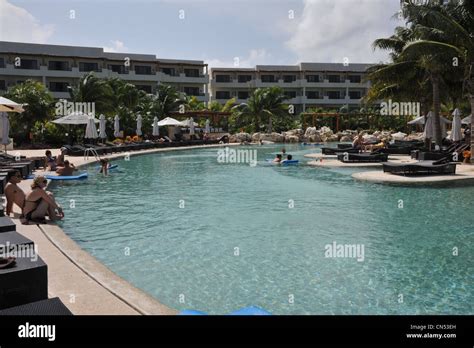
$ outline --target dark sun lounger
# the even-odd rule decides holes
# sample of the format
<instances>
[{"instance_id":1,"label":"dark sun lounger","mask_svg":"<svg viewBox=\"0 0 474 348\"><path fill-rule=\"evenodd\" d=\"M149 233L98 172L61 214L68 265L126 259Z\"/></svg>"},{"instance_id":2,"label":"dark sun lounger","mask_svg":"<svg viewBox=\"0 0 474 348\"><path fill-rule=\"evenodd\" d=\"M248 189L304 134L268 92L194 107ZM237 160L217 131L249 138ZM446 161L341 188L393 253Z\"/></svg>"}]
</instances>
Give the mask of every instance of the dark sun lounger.
<instances>
[{"instance_id":1,"label":"dark sun lounger","mask_svg":"<svg viewBox=\"0 0 474 348\"><path fill-rule=\"evenodd\" d=\"M456 171L456 167L457 163L449 162L445 159L437 161L422 161L415 163L407 163L403 164L395 163L383 163L383 171L387 173L398 175L410 176L425 175L454 175Z\"/></svg>"}]
</instances>

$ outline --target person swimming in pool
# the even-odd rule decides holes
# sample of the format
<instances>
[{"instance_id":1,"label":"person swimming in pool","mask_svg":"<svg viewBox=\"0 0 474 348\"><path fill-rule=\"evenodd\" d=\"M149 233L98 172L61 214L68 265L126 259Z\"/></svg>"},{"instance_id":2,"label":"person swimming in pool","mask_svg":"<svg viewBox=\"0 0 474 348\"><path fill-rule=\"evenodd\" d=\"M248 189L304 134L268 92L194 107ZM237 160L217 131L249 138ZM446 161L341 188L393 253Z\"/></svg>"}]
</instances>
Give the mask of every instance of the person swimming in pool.
<instances>
[{"instance_id":1,"label":"person swimming in pool","mask_svg":"<svg viewBox=\"0 0 474 348\"><path fill-rule=\"evenodd\" d=\"M282 156L281 154L277 154L275 158L273 160L274 163L280 163L282 160Z\"/></svg>"},{"instance_id":2,"label":"person swimming in pool","mask_svg":"<svg viewBox=\"0 0 474 348\"><path fill-rule=\"evenodd\" d=\"M104 175L105 176L109 175L108 174L109 163L108 159L100 159L100 169L99 173Z\"/></svg>"},{"instance_id":3,"label":"person swimming in pool","mask_svg":"<svg viewBox=\"0 0 474 348\"><path fill-rule=\"evenodd\" d=\"M74 175L74 171L77 170L73 164L72 164L67 160L65 160L64 163L64 167L59 167L56 171L56 173L60 176L70 176Z\"/></svg>"},{"instance_id":4,"label":"person swimming in pool","mask_svg":"<svg viewBox=\"0 0 474 348\"><path fill-rule=\"evenodd\" d=\"M57 204L52 193L45 190L47 183L45 176L38 176L33 179L33 183L31 185L32 191L26 195L25 202L23 209L23 215L27 225L30 221L38 223L46 223L46 216L47 214L52 221L64 218L64 213L62 207Z\"/></svg>"},{"instance_id":5,"label":"person swimming in pool","mask_svg":"<svg viewBox=\"0 0 474 348\"><path fill-rule=\"evenodd\" d=\"M286 156L288 157L284 160L281 162L283 163L287 161L291 161L292 159L292 154L291 156L290 154Z\"/></svg>"}]
</instances>

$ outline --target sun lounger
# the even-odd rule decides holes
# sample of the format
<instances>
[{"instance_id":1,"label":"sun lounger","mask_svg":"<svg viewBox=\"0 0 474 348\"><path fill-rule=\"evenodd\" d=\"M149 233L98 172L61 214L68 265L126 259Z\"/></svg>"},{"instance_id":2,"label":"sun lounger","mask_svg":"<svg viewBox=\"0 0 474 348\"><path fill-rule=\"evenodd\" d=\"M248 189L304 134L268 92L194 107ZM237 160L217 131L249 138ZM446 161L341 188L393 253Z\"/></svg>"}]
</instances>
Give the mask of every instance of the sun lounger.
<instances>
[{"instance_id":1,"label":"sun lounger","mask_svg":"<svg viewBox=\"0 0 474 348\"><path fill-rule=\"evenodd\" d=\"M372 163L387 162L388 160L388 154L372 153L368 153L366 154L362 153L358 154L346 153L341 153L337 155L338 160L344 163Z\"/></svg>"},{"instance_id":2,"label":"sun lounger","mask_svg":"<svg viewBox=\"0 0 474 348\"><path fill-rule=\"evenodd\" d=\"M406 163L402 164L396 163L383 163L383 172L399 175L409 176L424 175L451 175L455 174L456 170L456 163L451 162L447 162L447 158L437 161L422 161L414 163Z\"/></svg>"},{"instance_id":3,"label":"sun lounger","mask_svg":"<svg viewBox=\"0 0 474 348\"><path fill-rule=\"evenodd\" d=\"M327 155L336 155L347 152L348 153L359 153L361 149L352 147L350 148L346 148L340 149L342 148L323 147L322 149L321 147L322 154Z\"/></svg>"},{"instance_id":4,"label":"sun lounger","mask_svg":"<svg viewBox=\"0 0 474 348\"><path fill-rule=\"evenodd\" d=\"M49 316L54 315L69 316L73 315L71 311L64 305L58 297L53 298L34 302L23 305L10 308L2 310L0 310L0 316L11 316L9 315L18 316Z\"/></svg>"}]
</instances>

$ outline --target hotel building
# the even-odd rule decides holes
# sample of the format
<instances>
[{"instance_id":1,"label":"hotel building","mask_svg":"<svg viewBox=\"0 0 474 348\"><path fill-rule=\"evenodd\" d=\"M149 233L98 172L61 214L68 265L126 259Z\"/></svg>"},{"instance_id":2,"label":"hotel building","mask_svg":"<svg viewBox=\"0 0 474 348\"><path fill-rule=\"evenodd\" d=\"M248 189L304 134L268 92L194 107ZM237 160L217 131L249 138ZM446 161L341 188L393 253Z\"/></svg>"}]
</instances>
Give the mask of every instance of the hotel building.
<instances>
[{"instance_id":1,"label":"hotel building","mask_svg":"<svg viewBox=\"0 0 474 348\"><path fill-rule=\"evenodd\" d=\"M311 108L323 107L340 108L345 105L352 109L359 107L362 98L367 92L370 86L370 82L364 82L365 71L371 65L367 64L350 64L346 66L342 64L324 63L299 63L301 64L280 66L274 65L258 65L254 68L211 68L210 100L225 103L228 99L236 97L238 103L245 102L252 90L261 87L278 86L283 89L288 98L287 103L295 105L295 114Z\"/></svg>"},{"instance_id":2,"label":"hotel building","mask_svg":"<svg viewBox=\"0 0 474 348\"><path fill-rule=\"evenodd\" d=\"M52 93L55 98L69 98L68 87L76 84L84 74L93 71L98 78L120 78L135 85L148 93L153 93L156 89L158 83L173 85L177 90L191 96L196 96L198 100L207 102L209 98L207 89L209 80L208 79L207 65L203 61L189 60L159 59L155 55L104 52L103 48L21 43L0 41L0 94L5 92L9 88L28 79L32 79L42 82Z\"/></svg>"}]
</instances>

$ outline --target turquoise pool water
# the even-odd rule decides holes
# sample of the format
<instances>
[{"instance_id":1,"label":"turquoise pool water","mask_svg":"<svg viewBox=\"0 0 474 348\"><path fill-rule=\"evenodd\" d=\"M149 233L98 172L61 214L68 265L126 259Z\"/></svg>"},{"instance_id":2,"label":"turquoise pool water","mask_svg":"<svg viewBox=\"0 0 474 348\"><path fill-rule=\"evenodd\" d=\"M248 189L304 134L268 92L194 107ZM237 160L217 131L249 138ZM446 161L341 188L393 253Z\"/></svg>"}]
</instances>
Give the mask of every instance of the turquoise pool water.
<instances>
[{"instance_id":1,"label":"turquoise pool water","mask_svg":"<svg viewBox=\"0 0 474 348\"><path fill-rule=\"evenodd\" d=\"M105 178L94 174L95 167L89 167L90 179L81 182L50 185L65 209L66 219L60 226L81 246L119 275L172 308L201 310L221 315L248 305L256 305L278 314L474 314L474 252L474 187L442 188L405 188L357 182L349 176L353 171L345 169L333 170L302 165L283 167L269 166L263 161L281 148L276 146L239 147L239 149L258 149L258 165L254 167L244 164L221 164L217 162L217 149L187 150L133 157L130 161L118 160L120 170ZM364 245L364 261L360 262L353 258L325 258L325 246L334 242ZM303 154L318 151L314 146L286 146L288 152L304 162ZM453 248L457 248L459 254L453 257Z\"/></svg>"}]
</instances>

